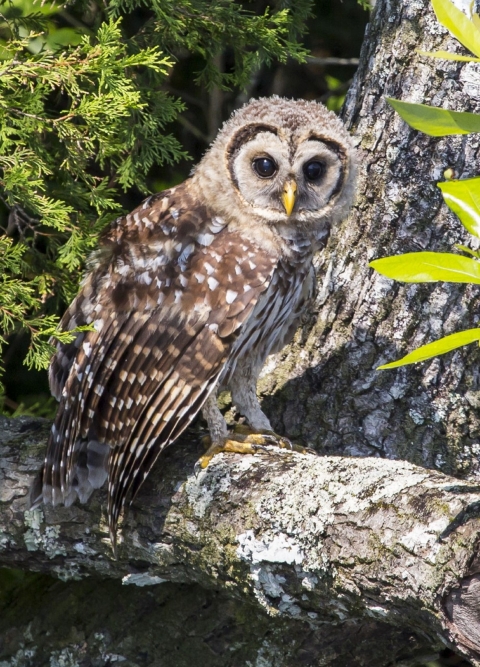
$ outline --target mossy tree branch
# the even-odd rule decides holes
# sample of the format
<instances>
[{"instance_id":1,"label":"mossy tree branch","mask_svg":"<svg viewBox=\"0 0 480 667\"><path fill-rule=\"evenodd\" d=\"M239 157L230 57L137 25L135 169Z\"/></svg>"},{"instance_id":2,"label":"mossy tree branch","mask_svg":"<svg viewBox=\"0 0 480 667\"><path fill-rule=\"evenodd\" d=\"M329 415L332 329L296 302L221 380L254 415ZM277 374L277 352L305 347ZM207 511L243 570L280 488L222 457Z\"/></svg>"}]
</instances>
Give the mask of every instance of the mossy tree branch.
<instances>
[{"instance_id":1,"label":"mossy tree branch","mask_svg":"<svg viewBox=\"0 0 480 667\"><path fill-rule=\"evenodd\" d=\"M382 649L391 660L391 651L385 652L385 627L411 635L415 654L437 650L446 642L480 665L480 611L477 600L480 587L480 564L475 557L480 526L480 488L404 462L364 458L319 457L274 451L258 456L220 455L195 478L192 465L199 454L195 433L188 436L161 459L126 517L117 560L113 559L105 518L105 493L98 493L90 504L25 512L27 490L41 462L47 424L25 418L1 423L4 441L0 451L1 496L0 511L0 562L6 566L50 573L67 580L89 577L120 578L126 583L157 584L164 582L195 583L222 591L229 598L250 603L252 617L270 615L288 626L301 624L322 641L335 627L340 648L353 624L360 631L373 627L379 666Z\"/></svg>"}]
</instances>

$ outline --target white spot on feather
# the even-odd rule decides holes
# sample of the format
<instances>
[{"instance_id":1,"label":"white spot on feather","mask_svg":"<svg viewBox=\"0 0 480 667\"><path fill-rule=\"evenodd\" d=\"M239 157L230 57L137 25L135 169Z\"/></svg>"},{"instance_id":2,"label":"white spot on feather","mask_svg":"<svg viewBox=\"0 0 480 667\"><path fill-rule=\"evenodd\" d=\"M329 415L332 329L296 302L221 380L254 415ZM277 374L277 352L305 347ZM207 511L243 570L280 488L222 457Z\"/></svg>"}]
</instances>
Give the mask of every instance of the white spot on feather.
<instances>
[{"instance_id":1,"label":"white spot on feather","mask_svg":"<svg viewBox=\"0 0 480 667\"><path fill-rule=\"evenodd\" d=\"M146 271L138 275L138 279L137 277L138 282L143 283L148 285L152 283L152 279L149 272L147 271Z\"/></svg>"},{"instance_id":2,"label":"white spot on feather","mask_svg":"<svg viewBox=\"0 0 480 667\"><path fill-rule=\"evenodd\" d=\"M117 264L117 272L123 277L125 277L130 271L130 266L124 263L119 261Z\"/></svg>"},{"instance_id":3,"label":"white spot on feather","mask_svg":"<svg viewBox=\"0 0 480 667\"><path fill-rule=\"evenodd\" d=\"M226 293L226 302L229 304L233 303L233 302L236 298L238 296L238 292L228 289Z\"/></svg>"},{"instance_id":4,"label":"white spot on feather","mask_svg":"<svg viewBox=\"0 0 480 667\"><path fill-rule=\"evenodd\" d=\"M206 232L199 234L197 238L198 243L199 243L204 246L209 246L212 242L214 238L214 235L210 233Z\"/></svg>"},{"instance_id":5,"label":"white spot on feather","mask_svg":"<svg viewBox=\"0 0 480 667\"><path fill-rule=\"evenodd\" d=\"M216 289L219 285L219 283L216 279L211 276L207 279L207 282L209 287L212 291Z\"/></svg>"},{"instance_id":6,"label":"white spot on feather","mask_svg":"<svg viewBox=\"0 0 480 667\"><path fill-rule=\"evenodd\" d=\"M217 217L213 217L211 221L209 226L212 232L215 234L221 231L226 224L226 222L221 218Z\"/></svg>"}]
</instances>

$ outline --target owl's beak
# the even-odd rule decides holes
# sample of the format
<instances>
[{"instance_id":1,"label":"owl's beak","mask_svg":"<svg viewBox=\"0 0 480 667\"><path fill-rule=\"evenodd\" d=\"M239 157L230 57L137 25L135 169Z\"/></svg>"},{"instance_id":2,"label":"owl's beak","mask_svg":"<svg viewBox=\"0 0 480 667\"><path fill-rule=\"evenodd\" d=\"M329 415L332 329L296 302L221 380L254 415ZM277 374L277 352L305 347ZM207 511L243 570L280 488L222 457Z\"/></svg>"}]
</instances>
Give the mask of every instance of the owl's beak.
<instances>
[{"instance_id":1,"label":"owl's beak","mask_svg":"<svg viewBox=\"0 0 480 667\"><path fill-rule=\"evenodd\" d=\"M285 182L282 195L282 201L286 212L288 216L290 216L294 207L296 199L297 186L294 179L290 179Z\"/></svg>"}]
</instances>

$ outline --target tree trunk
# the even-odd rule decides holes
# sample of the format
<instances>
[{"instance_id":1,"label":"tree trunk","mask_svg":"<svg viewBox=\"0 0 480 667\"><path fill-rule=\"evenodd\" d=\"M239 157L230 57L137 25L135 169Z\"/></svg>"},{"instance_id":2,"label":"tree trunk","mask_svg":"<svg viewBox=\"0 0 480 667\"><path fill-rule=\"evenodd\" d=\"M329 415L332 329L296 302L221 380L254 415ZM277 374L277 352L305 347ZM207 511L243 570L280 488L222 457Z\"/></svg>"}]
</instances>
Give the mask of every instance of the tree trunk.
<instances>
[{"instance_id":1,"label":"tree trunk","mask_svg":"<svg viewBox=\"0 0 480 667\"><path fill-rule=\"evenodd\" d=\"M439 25L428 0L379 0L366 34L360 65L346 102L344 117L359 143L362 167L357 202L353 215L334 231L330 243L318 259L319 287L317 310L308 328L298 332L294 343L271 364L260 386L276 429L305 442L325 454L384 457L405 460L463 478L476 478L479 468L480 440L480 352L475 345L427 362L396 370L376 371L376 367L441 336L479 325L479 287L449 284L406 285L383 278L368 267L368 261L384 256L423 250L454 252L454 243L470 244L471 239L457 218L447 208L436 185L446 168L453 167L457 179L478 175L479 135L432 138L410 128L385 101L389 97L462 111L480 111L480 65L421 57L415 50L448 50L465 54L460 44Z\"/></svg>"},{"instance_id":2,"label":"tree trunk","mask_svg":"<svg viewBox=\"0 0 480 667\"><path fill-rule=\"evenodd\" d=\"M346 103L345 118L359 142L362 168L357 206L352 216L334 231L327 250L318 258L319 288L316 311L289 348L268 363L260 384L265 406L277 429L316 448L321 457L279 453L250 457L220 455L195 479L192 465L200 453L195 434L189 434L162 457L125 520L117 561L113 559L106 534L104 493L96 493L90 504L24 513L28 485L42 458L47 424L29 419L3 422L4 445L0 451L0 562L6 566L42 572L33 578L4 577L0 602L0 665L137 665L231 667L412 665L430 661L447 645L480 666L480 559L478 552L480 492L473 482L478 477L480 381L478 349L470 348L415 367L378 373L374 367L424 342L476 324L476 289L447 285L403 286L384 279L367 267L370 259L411 250L451 250L454 243L467 241L461 225L447 210L435 185L447 167L454 167L457 177L475 176L478 137L433 139L409 129L385 102L385 95L460 110L479 110L480 85L474 76L480 65L428 60L414 50L461 49L438 24L427 0L378 0L368 30L357 75ZM149 588L120 587L119 581ZM53 585L52 574L66 582Z\"/></svg>"}]
</instances>

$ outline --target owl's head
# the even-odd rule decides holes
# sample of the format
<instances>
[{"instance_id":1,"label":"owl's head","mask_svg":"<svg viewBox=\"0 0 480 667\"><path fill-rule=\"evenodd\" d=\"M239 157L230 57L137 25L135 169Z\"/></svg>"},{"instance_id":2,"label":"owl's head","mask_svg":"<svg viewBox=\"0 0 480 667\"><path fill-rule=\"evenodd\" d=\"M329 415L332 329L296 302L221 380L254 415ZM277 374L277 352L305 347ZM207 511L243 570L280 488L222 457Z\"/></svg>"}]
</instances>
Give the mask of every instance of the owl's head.
<instances>
[{"instance_id":1,"label":"owl's head","mask_svg":"<svg viewBox=\"0 0 480 667\"><path fill-rule=\"evenodd\" d=\"M350 137L341 121L321 104L303 100L291 100L273 97L252 101L234 113L224 125L212 146L204 157L196 171L203 193L218 214L239 219L255 220L280 229L300 228L304 233L337 222L346 215L353 201L356 181L356 152Z\"/></svg>"}]
</instances>

